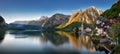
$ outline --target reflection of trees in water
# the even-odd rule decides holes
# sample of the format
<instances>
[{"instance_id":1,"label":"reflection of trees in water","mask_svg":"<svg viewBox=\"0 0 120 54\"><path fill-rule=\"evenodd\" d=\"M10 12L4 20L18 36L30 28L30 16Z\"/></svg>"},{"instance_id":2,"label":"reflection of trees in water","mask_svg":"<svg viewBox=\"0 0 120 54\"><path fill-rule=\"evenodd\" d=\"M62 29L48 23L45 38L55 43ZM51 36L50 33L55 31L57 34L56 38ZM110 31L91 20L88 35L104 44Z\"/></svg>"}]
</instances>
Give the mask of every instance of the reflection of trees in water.
<instances>
[{"instance_id":1,"label":"reflection of trees in water","mask_svg":"<svg viewBox=\"0 0 120 54\"><path fill-rule=\"evenodd\" d=\"M12 30L11 29L10 34L19 35L27 35L31 36L40 35L41 31L34 31L30 30L32 31L27 30L23 31L25 30Z\"/></svg>"},{"instance_id":2,"label":"reflection of trees in water","mask_svg":"<svg viewBox=\"0 0 120 54\"><path fill-rule=\"evenodd\" d=\"M92 41L89 36L85 35L87 36L85 36L82 38L83 40L84 47L85 45L88 50L89 48L89 51L92 51L90 52L95 51L95 47Z\"/></svg>"},{"instance_id":3,"label":"reflection of trees in water","mask_svg":"<svg viewBox=\"0 0 120 54\"><path fill-rule=\"evenodd\" d=\"M91 40L93 40L96 47L97 52L98 51L102 51L106 53L104 54L112 54L113 52L113 50L116 44L115 43L112 39L110 39L106 36L101 36L103 37L99 36L92 36L93 39Z\"/></svg>"},{"instance_id":4,"label":"reflection of trees in water","mask_svg":"<svg viewBox=\"0 0 120 54\"><path fill-rule=\"evenodd\" d=\"M69 32L58 31L55 33L43 33L45 34L45 38L50 41L54 44L56 45L60 45L68 41L68 39L71 45L72 43L72 46L76 49L81 49L82 47L83 46L87 48L87 50L91 51L89 52L99 51L103 51L107 54L109 53L109 50L108 51L105 47L107 46L108 49L112 50L113 50L113 46L109 44L105 44L105 46L101 46L99 41L100 39L100 37L96 37L95 39L98 39L96 40L92 40L95 38L93 36L91 41L91 39L88 35L82 36L78 36L80 35L73 34ZM116 47L115 51L118 50L117 52L119 52L119 48ZM120 40L120 36L119 39L118 40ZM94 41L94 42L93 43L93 41ZM118 47L119 47L119 46L118 45ZM111 52L112 52L113 51L111 51ZM119 41L119 42L120 42L120 41Z\"/></svg>"},{"instance_id":5,"label":"reflection of trees in water","mask_svg":"<svg viewBox=\"0 0 120 54\"><path fill-rule=\"evenodd\" d=\"M53 43L55 45L60 45L68 41L67 37L64 37L63 35L63 37L57 34L57 33L52 32L48 32L34 31L11 31L10 34L13 34L19 37L16 38L21 38L22 35L22 38L27 38L23 36L27 36L25 35L30 36L38 36L37 40L39 40L43 42L49 41ZM21 37L18 36L19 34L20 36Z\"/></svg>"},{"instance_id":6,"label":"reflection of trees in water","mask_svg":"<svg viewBox=\"0 0 120 54\"><path fill-rule=\"evenodd\" d=\"M86 36L81 36L77 37L74 35L68 32L58 31L56 32L62 36L64 36L68 37L69 41L74 47L74 48L79 49L83 46L85 46L90 52L95 51L95 49L94 45L91 40L89 36L85 35Z\"/></svg>"},{"instance_id":7,"label":"reflection of trees in water","mask_svg":"<svg viewBox=\"0 0 120 54\"><path fill-rule=\"evenodd\" d=\"M3 40L5 35L5 29L0 27L0 44Z\"/></svg>"},{"instance_id":8,"label":"reflection of trees in water","mask_svg":"<svg viewBox=\"0 0 120 54\"><path fill-rule=\"evenodd\" d=\"M58 35L57 33L43 33L45 37L48 41L50 41L55 45L57 46L62 44L66 42L68 42L68 38L63 36Z\"/></svg>"}]
</instances>

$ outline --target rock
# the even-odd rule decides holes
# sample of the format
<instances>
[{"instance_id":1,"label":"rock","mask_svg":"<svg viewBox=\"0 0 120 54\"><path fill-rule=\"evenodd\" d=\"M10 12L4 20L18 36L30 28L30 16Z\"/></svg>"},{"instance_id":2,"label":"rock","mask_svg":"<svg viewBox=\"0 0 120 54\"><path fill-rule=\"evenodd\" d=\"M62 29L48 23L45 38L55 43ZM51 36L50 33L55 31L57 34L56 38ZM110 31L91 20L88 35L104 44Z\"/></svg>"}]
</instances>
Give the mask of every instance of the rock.
<instances>
[{"instance_id":1,"label":"rock","mask_svg":"<svg viewBox=\"0 0 120 54\"><path fill-rule=\"evenodd\" d=\"M0 27L7 25L6 24L4 19L1 15L0 17Z\"/></svg>"},{"instance_id":2,"label":"rock","mask_svg":"<svg viewBox=\"0 0 120 54\"><path fill-rule=\"evenodd\" d=\"M66 23L68 20L70 16L69 15L59 14L61 13L57 13L55 14L51 17L43 16L41 16L41 18L37 20L25 21L16 21L10 24L20 24L27 25L40 26L46 28L51 27L55 27L53 26L59 25L63 23Z\"/></svg>"},{"instance_id":3,"label":"rock","mask_svg":"<svg viewBox=\"0 0 120 54\"><path fill-rule=\"evenodd\" d=\"M46 21L44 25L42 26L46 28L50 27L54 27L63 23L66 23L69 19L70 16L68 15L60 14L58 13L54 15L47 20L49 21Z\"/></svg>"},{"instance_id":4,"label":"rock","mask_svg":"<svg viewBox=\"0 0 120 54\"><path fill-rule=\"evenodd\" d=\"M46 16L41 16L41 18L37 20L25 21L16 21L11 24L20 24L27 25L38 26L42 26L42 25L44 22L45 21L49 18Z\"/></svg>"},{"instance_id":5,"label":"rock","mask_svg":"<svg viewBox=\"0 0 120 54\"><path fill-rule=\"evenodd\" d=\"M86 11L79 10L73 13L70 18L68 22L64 24L59 25L57 28L64 28L71 24L75 22L82 22L88 24L93 24L96 18L102 14L102 11L93 6L90 7L85 10Z\"/></svg>"}]
</instances>

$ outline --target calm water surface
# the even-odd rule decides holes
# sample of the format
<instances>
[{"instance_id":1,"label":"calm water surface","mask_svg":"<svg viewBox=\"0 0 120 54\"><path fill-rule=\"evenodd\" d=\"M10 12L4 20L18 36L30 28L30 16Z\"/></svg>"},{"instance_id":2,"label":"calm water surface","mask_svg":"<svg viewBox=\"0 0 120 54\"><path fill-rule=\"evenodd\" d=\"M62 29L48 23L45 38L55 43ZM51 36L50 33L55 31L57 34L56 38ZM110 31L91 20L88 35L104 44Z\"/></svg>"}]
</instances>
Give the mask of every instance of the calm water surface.
<instances>
[{"instance_id":1,"label":"calm water surface","mask_svg":"<svg viewBox=\"0 0 120 54\"><path fill-rule=\"evenodd\" d=\"M58 31L54 32L50 33L52 32L43 32L45 33L38 31L4 31L6 32L2 32L2 34L0 36L0 52L2 53L6 53L6 52L8 53L19 52L17 53L21 52L25 52L38 53L45 52L43 53L47 52L48 53L52 52L61 53L59 52L63 53L61 52L68 53L72 53L72 52L80 54L84 54L88 53L91 54L89 53L94 54L104 54L104 51L100 51L96 50L95 44L94 46L92 39L91 41L90 35L89 37L88 35L82 36L78 36L73 34L69 32Z\"/></svg>"}]
</instances>

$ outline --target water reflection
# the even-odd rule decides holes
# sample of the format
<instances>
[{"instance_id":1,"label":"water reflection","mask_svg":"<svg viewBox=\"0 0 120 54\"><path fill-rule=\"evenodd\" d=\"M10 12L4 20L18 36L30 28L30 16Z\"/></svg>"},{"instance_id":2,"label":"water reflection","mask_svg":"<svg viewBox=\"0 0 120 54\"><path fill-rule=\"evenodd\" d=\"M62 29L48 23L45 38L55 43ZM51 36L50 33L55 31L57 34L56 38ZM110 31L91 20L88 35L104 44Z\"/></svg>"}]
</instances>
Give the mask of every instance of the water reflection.
<instances>
[{"instance_id":1,"label":"water reflection","mask_svg":"<svg viewBox=\"0 0 120 54\"><path fill-rule=\"evenodd\" d=\"M6 31L5 29L0 27L0 42L1 44L4 39Z\"/></svg>"},{"instance_id":2,"label":"water reflection","mask_svg":"<svg viewBox=\"0 0 120 54\"><path fill-rule=\"evenodd\" d=\"M42 36L44 37L55 45L58 46L68 42L68 38L64 36L61 36L56 33L52 32L53 33L41 33L45 35Z\"/></svg>"},{"instance_id":3,"label":"water reflection","mask_svg":"<svg viewBox=\"0 0 120 54\"><path fill-rule=\"evenodd\" d=\"M83 46L84 47L89 51L92 52L95 52L95 48L93 43L91 39L90 40L90 36L87 35L83 36L76 36L76 33L75 35L69 32L58 31L56 32L62 36L64 36L68 37L69 41L73 46L75 48L81 50Z\"/></svg>"},{"instance_id":4,"label":"water reflection","mask_svg":"<svg viewBox=\"0 0 120 54\"><path fill-rule=\"evenodd\" d=\"M4 33L6 32L1 30L0 37L1 37L0 40L4 40L1 43L0 47L0 51L1 49L3 50L1 51L0 52L6 52L6 51L9 52L60 52L58 53L63 52L77 52L83 54L85 54L87 51L87 54L93 52L91 53L97 54L96 47L98 45L94 45L93 41L92 40L89 35L81 36L78 34L77 35L69 32L59 31L53 32L49 32L33 31L7 31L7 33ZM80 52L85 52L83 53Z\"/></svg>"},{"instance_id":5,"label":"water reflection","mask_svg":"<svg viewBox=\"0 0 120 54\"><path fill-rule=\"evenodd\" d=\"M95 38L95 36L91 38L93 38L94 45L95 44L97 52L98 51L102 51L106 53L104 54L113 54L114 53L113 50L116 44L112 39L113 38L111 38L105 34L101 34L100 36L96 36Z\"/></svg>"}]
</instances>

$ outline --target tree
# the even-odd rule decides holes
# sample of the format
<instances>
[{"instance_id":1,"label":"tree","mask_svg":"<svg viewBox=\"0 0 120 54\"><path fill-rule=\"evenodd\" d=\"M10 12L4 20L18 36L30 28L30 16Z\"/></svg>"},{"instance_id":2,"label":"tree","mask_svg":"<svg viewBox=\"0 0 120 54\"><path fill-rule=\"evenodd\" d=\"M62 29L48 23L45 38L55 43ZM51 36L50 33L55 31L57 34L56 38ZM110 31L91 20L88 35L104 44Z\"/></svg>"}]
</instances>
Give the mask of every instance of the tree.
<instances>
[{"instance_id":1,"label":"tree","mask_svg":"<svg viewBox=\"0 0 120 54\"><path fill-rule=\"evenodd\" d=\"M118 36L120 33L120 23L118 22L112 25L112 29L110 31L113 36Z\"/></svg>"},{"instance_id":2,"label":"tree","mask_svg":"<svg viewBox=\"0 0 120 54\"><path fill-rule=\"evenodd\" d=\"M117 2L113 4L111 8L105 11L104 12L101 16L106 17L104 18L108 18L112 16L113 17L118 17L120 12L120 0L117 1Z\"/></svg>"}]
</instances>

